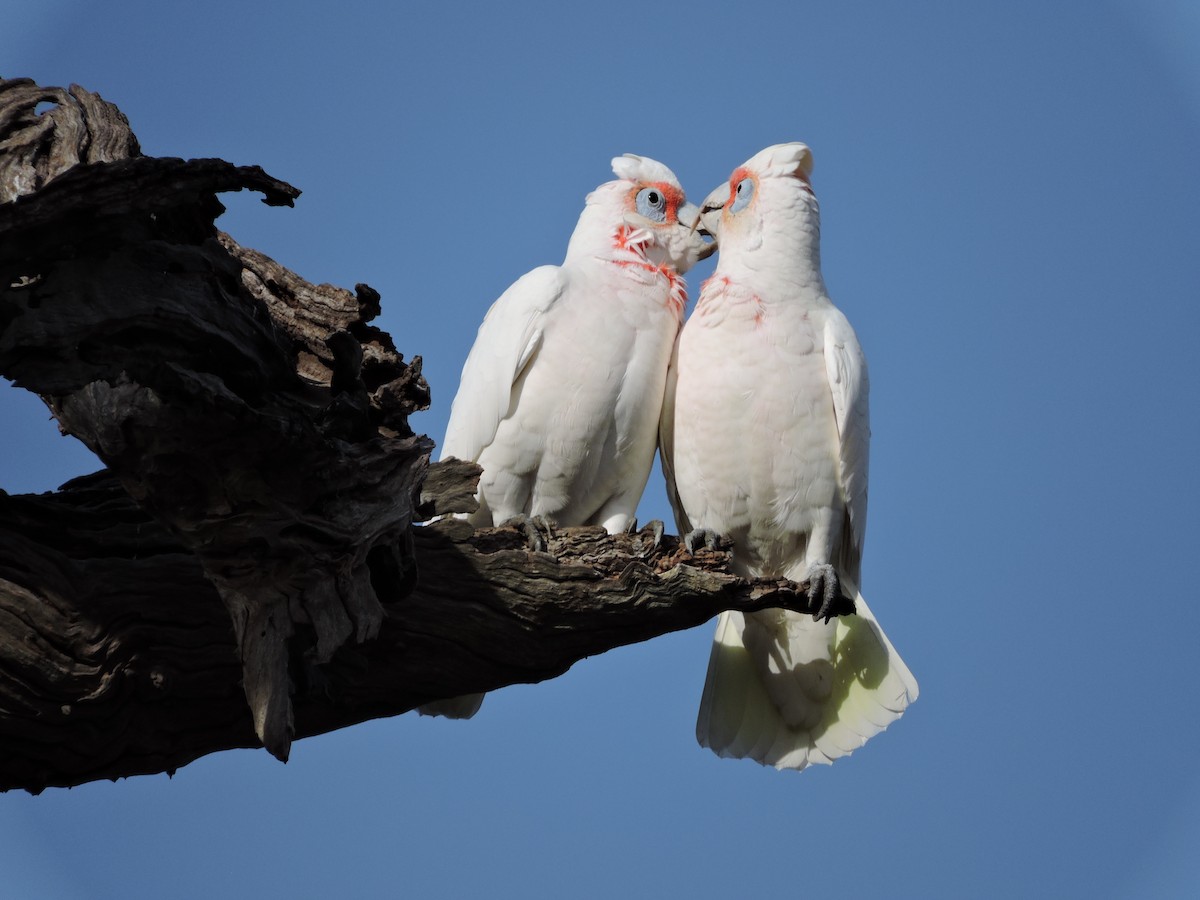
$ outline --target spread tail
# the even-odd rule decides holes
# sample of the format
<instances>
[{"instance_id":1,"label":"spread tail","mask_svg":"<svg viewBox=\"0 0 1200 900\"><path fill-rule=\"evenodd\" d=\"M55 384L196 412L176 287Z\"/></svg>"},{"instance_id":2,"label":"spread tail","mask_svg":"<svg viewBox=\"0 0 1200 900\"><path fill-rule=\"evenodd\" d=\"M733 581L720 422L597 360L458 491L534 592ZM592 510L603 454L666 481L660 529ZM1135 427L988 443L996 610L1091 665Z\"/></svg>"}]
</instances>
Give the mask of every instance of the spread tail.
<instances>
[{"instance_id":1,"label":"spread tail","mask_svg":"<svg viewBox=\"0 0 1200 900\"><path fill-rule=\"evenodd\" d=\"M813 763L827 764L849 754L896 720L919 694L917 682L891 644L856 587L844 578L843 587L855 597L857 615L842 617L830 623L813 622L810 616L778 610L745 615L735 612L723 613L718 622L697 723L697 741L723 757L748 758L781 769L802 769Z\"/></svg>"}]
</instances>

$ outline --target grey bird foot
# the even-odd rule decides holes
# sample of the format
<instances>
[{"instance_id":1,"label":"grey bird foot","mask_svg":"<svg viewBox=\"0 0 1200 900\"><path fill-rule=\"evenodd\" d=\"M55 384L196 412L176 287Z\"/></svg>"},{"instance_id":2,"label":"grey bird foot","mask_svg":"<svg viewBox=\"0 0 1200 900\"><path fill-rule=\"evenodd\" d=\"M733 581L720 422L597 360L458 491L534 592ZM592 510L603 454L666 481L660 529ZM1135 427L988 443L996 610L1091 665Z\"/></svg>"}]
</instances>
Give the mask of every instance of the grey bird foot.
<instances>
[{"instance_id":1,"label":"grey bird foot","mask_svg":"<svg viewBox=\"0 0 1200 900\"><path fill-rule=\"evenodd\" d=\"M718 546L719 536L716 532L710 529L701 527L694 529L684 536L684 546L688 553L694 555L697 544L702 542L704 548L711 550L716 550Z\"/></svg>"},{"instance_id":2,"label":"grey bird foot","mask_svg":"<svg viewBox=\"0 0 1200 900\"><path fill-rule=\"evenodd\" d=\"M813 614L813 622L823 619L827 623L836 613L835 606L841 595L839 581L833 566L828 564L814 564L808 571L806 578L809 584L807 595L811 608L819 606Z\"/></svg>"},{"instance_id":3,"label":"grey bird foot","mask_svg":"<svg viewBox=\"0 0 1200 900\"><path fill-rule=\"evenodd\" d=\"M553 523L545 517L540 515L533 516L519 515L508 520L503 524L518 527L525 535L529 549L533 552L548 552L548 543L553 537Z\"/></svg>"}]
</instances>

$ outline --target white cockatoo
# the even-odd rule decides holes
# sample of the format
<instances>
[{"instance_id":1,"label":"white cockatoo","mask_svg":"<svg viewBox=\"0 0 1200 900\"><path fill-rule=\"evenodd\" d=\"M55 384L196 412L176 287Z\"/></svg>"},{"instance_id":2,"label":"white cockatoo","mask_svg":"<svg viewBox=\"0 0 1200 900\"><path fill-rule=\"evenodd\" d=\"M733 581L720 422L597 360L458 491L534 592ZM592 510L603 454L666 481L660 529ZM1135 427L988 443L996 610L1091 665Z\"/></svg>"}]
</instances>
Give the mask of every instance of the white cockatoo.
<instances>
[{"instance_id":1,"label":"white cockatoo","mask_svg":"<svg viewBox=\"0 0 1200 900\"><path fill-rule=\"evenodd\" d=\"M612 534L629 528L652 467L668 366L687 300L682 274L715 248L696 226L699 210L686 202L684 192L670 168L650 158L627 154L611 161L616 180L604 183L589 194L560 266L540 266L520 278L495 302L484 319L465 364L442 446L442 455L476 462L483 468L477 495L481 508L469 518L478 526L497 525L521 516L543 518L564 526L597 524ZM427 705L421 712L461 718L475 714L483 697L477 694Z\"/></svg>"},{"instance_id":2,"label":"white cockatoo","mask_svg":"<svg viewBox=\"0 0 1200 900\"><path fill-rule=\"evenodd\" d=\"M697 740L719 754L797 770L851 753L901 715L918 694L917 683L884 634L858 589L866 517L869 431L867 367L857 339L847 319L828 299L819 264L819 212L809 180L813 156L803 143L770 146L750 159L705 200L701 220L720 245L718 262L680 336L669 375L660 436L663 463L680 533L699 537L701 529L732 538L734 567L743 575L810 580L814 602L827 612L840 590L853 599L858 614L830 620L778 610L747 614L726 611L719 619L698 718Z\"/></svg>"}]
</instances>

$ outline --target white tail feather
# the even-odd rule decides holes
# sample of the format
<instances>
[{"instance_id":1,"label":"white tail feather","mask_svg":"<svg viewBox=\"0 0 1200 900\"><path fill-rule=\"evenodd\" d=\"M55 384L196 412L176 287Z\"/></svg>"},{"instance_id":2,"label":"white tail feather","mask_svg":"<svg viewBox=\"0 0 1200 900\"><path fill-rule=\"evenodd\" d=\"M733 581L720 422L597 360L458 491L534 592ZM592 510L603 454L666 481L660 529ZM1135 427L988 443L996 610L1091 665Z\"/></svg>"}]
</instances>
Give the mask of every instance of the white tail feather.
<instances>
[{"instance_id":1,"label":"white tail feather","mask_svg":"<svg viewBox=\"0 0 1200 900\"><path fill-rule=\"evenodd\" d=\"M723 757L749 758L774 767L800 770L814 763L827 764L854 751L898 718L919 695L918 683L892 646L856 587L843 577L843 588L855 596L857 615L837 619L836 627L814 622L806 615L786 613L787 628L779 635L792 646L777 646L773 655L777 671L780 659L792 661L795 669L805 666L804 648L812 649L812 631L833 628L830 659L833 675L832 691L815 699L811 690L804 690L806 678L798 675L787 689L785 673L772 672L772 693L765 687L762 674L772 669L761 646L749 651L743 640L747 624L740 613L728 612L719 617L697 724L697 740ZM804 716L811 726L789 724L780 710L780 699L788 708L815 706L814 714ZM780 697L780 690L803 691L804 696Z\"/></svg>"}]
</instances>

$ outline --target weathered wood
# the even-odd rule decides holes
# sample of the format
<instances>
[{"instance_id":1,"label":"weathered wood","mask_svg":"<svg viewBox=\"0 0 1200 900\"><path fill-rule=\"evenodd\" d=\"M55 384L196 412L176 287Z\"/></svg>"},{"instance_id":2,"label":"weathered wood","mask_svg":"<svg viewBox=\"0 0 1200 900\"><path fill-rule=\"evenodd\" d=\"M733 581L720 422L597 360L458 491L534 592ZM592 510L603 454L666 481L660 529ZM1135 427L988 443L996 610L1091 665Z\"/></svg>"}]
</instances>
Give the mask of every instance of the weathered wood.
<instances>
[{"instance_id":1,"label":"weathered wood","mask_svg":"<svg viewBox=\"0 0 1200 900\"><path fill-rule=\"evenodd\" d=\"M68 89L38 86L30 79L0 79L0 204L36 191L52 179L78 165L108 162L140 156L140 148L126 118L116 106L74 84ZM49 108L39 113L38 107L48 103Z\"/></svg>"},{"instance_id":2,"label":"weathered wood","mask_svg":"<svg viewBox=\"0 0 1200 900\"><path fill-rule=\"evenodd\" d=\"M293 737L315 734L452 696L554 677L585 656L703 622L723 609L808 608L803 588L783 582L749 583L730 574L725 553L685 554L671 536L655 547L647 533L608 536L599 528L557 530L544 553L530 552L517 528L476 530L456 517L414 527L416 521L472 510L477 466L455 461L428 470L432 441L413 432L407 417L430 403L418 356L406 363L388 334L369 324L381 307L376 291L314 285L215 229L219 191L252 189L275 205L290 205L300 192L253 166L144 157L118 109L83 89L43 89L27 81L0 81L0 305L0 373L42 396L64 431L84 441L108 468L50 495L12 497L0 492L0 789L47 787L173 769L214 750L259 745L285 760Z\"/></svg>"},{"instance_id":3,"label":"weathered wood","mask_svg":"<svg viewBox=\"0 0 1200 900\"><path fill-rule=\"evenodd\" d=\"M131 500L111 474L80 478L55 494L0 497L0 790L76 784L97 779L173 770L202 755L226 748L258 746L253 719L241 693L236 638L225 607L195 556ZM290 640L296 736L306 737L377 717L399 714L431 700L555 677L581 659L620 646L703 623L723 609L808 608L803 587L775 581L748 582L728 574L726 553L706 550L690 557L670 535L655 548L650 531L609 537L598 527L555 529L545 553L531 552L517 527L475 530L461 520L447 519L412 530L420 583L407 597L385 588L384 618L375 640L345 643L323 664L315 628L297 627ZM373 558L370 575L383 586L401 577L385 558ZM471 472L460 467L443 472L443 482Z\"/></svg>"},{"instance_id":4,"label":"weathered wood","mask_svg":"<svg viewBox=\"0 0 1200 900\"><path fill-rule=\"evenodd\" d=\"M19 787L35 792L52 785L68 785L119 775L173 770L190 759L225 746L251 746L257 740L242 688L235 638L229 616L197 559L135 505L110 475L99 479L82 479L68 491L20 498L0 496L0 789Z\"/></svg>"},{"instance_id":5,"label":"weathered wood","mask_svg":"<svg viewBox=\"0 0 1200 900\"><path fill-rule=\"evenodd\" d=\"M406 364L387 335L366 323L379 309L378 294L362 285L356 295L327 285L314 286L216 231L217 192L247 188L264 192L267 203L288 205L299 192L256 169L213 160L113 158L137 146L116 108L75 87L70 93L37 90L23 83L0 83L0 147L5 148L2 195L17 199L0 207L0 372L44 397L65 432L80 438L116 474L127 492L190 551L219 592L232 618L243 668L242 680L258 734L269 751L285 759L292 738L288 644L300 624L315 630L314 658L326 662L345 641L367 641L379 631L383 612L365 561L377 549L411 569L404 556L415 497L433 443L412 433L406 415L427 405L428 392L417 365ZM111 149L97 162L71 139ZM33 106L51 97L60 105L38 116Z\"/></svg>"}]
</instances>

